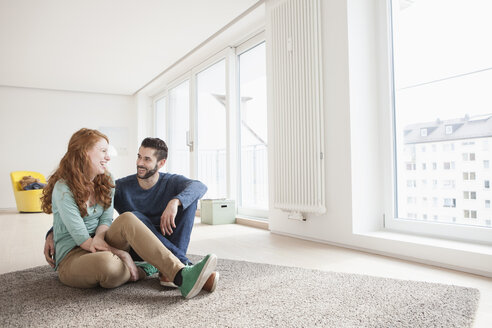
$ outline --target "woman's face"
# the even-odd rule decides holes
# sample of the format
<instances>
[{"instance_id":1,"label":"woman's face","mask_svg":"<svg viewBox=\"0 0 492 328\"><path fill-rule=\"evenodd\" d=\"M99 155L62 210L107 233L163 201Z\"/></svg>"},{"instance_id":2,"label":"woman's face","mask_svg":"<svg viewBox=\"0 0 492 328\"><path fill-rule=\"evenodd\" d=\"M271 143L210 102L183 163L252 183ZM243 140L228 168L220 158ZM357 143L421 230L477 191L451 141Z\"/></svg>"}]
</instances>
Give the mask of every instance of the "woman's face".
<instances>
[{"instance_id":1,"label":"woman's face","mask_svg":"<svg viewBox=\"0 0 492 328\"><path fill-rule=\"evenodd\" d=\"M108 142L102 137L93 147L88 150L88 156L90 164L90 169L92 178L100 174L104 174L107 167L106 168L107 163L110 159L108 152Z\"/></svg>"}]
</instances>

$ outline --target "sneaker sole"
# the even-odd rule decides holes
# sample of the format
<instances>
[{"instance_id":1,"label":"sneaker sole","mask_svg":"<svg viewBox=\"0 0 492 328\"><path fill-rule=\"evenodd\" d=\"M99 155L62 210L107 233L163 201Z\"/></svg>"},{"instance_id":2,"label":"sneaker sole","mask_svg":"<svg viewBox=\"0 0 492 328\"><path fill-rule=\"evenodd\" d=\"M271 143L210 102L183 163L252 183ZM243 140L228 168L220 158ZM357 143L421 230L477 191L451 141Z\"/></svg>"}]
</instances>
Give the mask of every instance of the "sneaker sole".
<instances>
[{"instance_id":1,"label":"sneaker sole","mask_svg":"<svg viewBox=\"0 0 492 328\"><path fill-rule=\"evenodd\" d=\"M168 282L160 281L160 285L171 288L176 288L179 286L177 286L172 282Z\"/></svg>"},{"instance_id":2,"label":"sneaker sole","mask_svg":"<svg viewBox=\"0 0 492 328\"><path fill-rule=\"evenodd\" d=\"M205 287L205 285L201 288L211 293L214 292L217 286L219 279L219 272L216 272L215 278L211 288L210 290L206 290ZM174 282L166 281L160 281L160 285L170 288L178 288L178 286L173 283Z\"/></svg>"},{"instance_id":3,"label":"sneaker sole","mask_svg":"<svg viewBox=\"0 0 492 328\"><path fill-rule=\"evenodd\" d=\"M205 264L198 279L193 287L185 298L188 299L193 297L197 295L201 290L204 284L205 284L209 277L215 269L217 262L217 257L215 254L211 254L211 255Z\"/></svg>"},{"instance_id":4,"label":"sneaker sole","mask_svg":"<svg viewBox=\"0 0 492 328\"><path fill-rule=\"evenodd\" d=\"M211 293L214 292L217 286L219 279L219 272L216 272L215 278L212 286L209 292Z\"/></svg>"}]
</instances>

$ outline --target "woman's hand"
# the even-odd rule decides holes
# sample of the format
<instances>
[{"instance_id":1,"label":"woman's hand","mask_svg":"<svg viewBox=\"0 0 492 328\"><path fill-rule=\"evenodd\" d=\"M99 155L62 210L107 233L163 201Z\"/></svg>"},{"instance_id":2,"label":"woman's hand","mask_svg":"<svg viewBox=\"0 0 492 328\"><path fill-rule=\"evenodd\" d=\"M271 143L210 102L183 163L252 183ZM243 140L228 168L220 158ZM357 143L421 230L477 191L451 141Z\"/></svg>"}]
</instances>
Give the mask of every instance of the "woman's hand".
<instances>
[{"instance_id":1,"label":"woman's hand","mask_svg":"<svg viewBox=\"0 0 492 328\"><path fill-rule=\"evenodd\" d=\"M92 253L99 251L111 251L110 247L106 242L102 236L96 235L93 239L92 237L92 242L89 249Z\"/></svg>"},{"instance_id":2,"label":"woman's hand","mask_svg":"<svg viewBox=\"0 0 492 328\"><path fill-rule=\"evenodd\" d=\"M79 246L83 249L90 252L94 253L98 251L111 251L111 247L106 243L103 237L99 236L96 235L95 237L91 238L89 238Z\"/></svg>"},{"instance_id":3,"label":"woman's hand","mask_svg":"<svg viewBox=\"0 0 492 328\"><path fill-rule=\"evenodd\" d=\"M92 241L89 247L89 251L95 253L93 252L102 251L111 251L111 247L106 243L105 239L105 235L106 231L110 228L106 225L100 225L96 230L95 236L92 239Z\"/></svg>"}]
</instances>

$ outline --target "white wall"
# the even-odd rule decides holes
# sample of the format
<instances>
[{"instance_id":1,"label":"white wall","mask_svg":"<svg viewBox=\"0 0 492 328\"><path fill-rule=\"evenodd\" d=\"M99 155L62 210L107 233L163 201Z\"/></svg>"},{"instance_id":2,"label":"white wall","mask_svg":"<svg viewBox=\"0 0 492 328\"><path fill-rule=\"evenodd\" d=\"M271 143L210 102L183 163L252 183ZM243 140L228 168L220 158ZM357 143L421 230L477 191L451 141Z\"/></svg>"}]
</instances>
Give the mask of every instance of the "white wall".
<instances>
[{"instance_id":1,"label":"white wall","mask_svg":"<svg viewBox=\"0 0 492 328\"><path fill-rule=\"evenodd\" d=\"M74 132L83 127L98 129L102 127L109 131L108 135L111 143L115 144L120 151L119 155L111 159L110 168L116 178L135 173L135 162L137 147L136 122L136 107L133 96L110 95L9 87L0 87L0 152L1 156L0 167L0 208L12 208L16 207L9 175L11 171L24 170L42 172L46 177L51 174L58 164L66 149L69 139ZM115 135L118 140L111 140L111 134Z\"/></svg>"}]
</instances>

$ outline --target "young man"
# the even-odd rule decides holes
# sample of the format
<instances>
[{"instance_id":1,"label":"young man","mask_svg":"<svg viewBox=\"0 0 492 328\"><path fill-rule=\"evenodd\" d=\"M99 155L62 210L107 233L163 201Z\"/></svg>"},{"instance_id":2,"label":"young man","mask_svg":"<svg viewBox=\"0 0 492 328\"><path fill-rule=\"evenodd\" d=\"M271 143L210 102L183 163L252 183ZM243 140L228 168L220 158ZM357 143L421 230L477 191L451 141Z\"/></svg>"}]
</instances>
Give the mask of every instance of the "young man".
<instances>
[{"instance_id":1,"label":"young man","mask_svg":"<svg viewBox=\"0 0 492 328\"><path fill-rule=\"evenodd\" d=\"M116 188L114 200L114 208L121 214L125 212L131 212L137 216L184 265L192 264L186 256L198 201L207 192L207 187L199 181L189 179L180 175L159 172L167 160L168 148L164 141L158 138L147 138L142 141L137 157L137 174L116 180ZM54 262L51 257L53 250L53 243L52 234L49 233L46 240L44 252L48 263L53 266ZM214 291L220 274L214 271L203 288L209 291ZM161 284L165 286L173 286L166 277L161 276ZM139 256L132 250L130 253L135 261L141 261Z\"/></svg>"}]
</instances>

